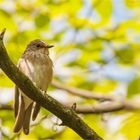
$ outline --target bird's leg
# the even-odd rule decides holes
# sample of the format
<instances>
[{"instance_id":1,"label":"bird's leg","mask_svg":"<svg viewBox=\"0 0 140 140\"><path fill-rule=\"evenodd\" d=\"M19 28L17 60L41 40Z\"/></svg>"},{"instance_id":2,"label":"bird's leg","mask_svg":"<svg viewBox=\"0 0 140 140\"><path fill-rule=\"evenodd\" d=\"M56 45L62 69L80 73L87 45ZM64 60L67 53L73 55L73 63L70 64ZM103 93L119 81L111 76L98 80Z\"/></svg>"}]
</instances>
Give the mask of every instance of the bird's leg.
<instances>
[{"instance_id":1,"label":"bird's leg","mask_svg":"<svg viewBox=\"0 0 140 140\"><path fill-rule=\"evenodd\" d=\"M44 97L46 98L46 95L47 91L42 91Z\"/></svg>"},{"instance_id":2,"label":"bird's leg","mask_svg":"<svg viewBox=\"0 0 140 140\"><path fill-rule=\"evenodd\" d=\"M43 90L40 88L39 88L42 94L43 94Z\"/></svg>"},{"instance_id":3,"label":"bird's leg","mask_svg":"<svg viewBox=\"0 0 140 140\"><path fill-rule=\"evenodd\" d=\"M43 91L40 87L40 91L44 97L44 89Z\"/></svg>"},{"instance_id":4,"label":"bird's leg","mask_svg":"<svg viewBox=\"0 0 140 140\"><path fill-rule=\"evenodd\" d=\"M46 94L47 92L48 91L44 91L44 97L47 98Z\"/></svg>"},{"instance_id":5,"label":"bird's leg","mask_svg":"<svg viewBox=\"0 0 140 140\"><path fill-rule=\"evenodd\" d=\"M76 111L76 103L73 103L73 105L71 107L72 110Z\"/></svg>"},{"instance_id":6,"label":"bird's leg","mask_svg":"<svg viewBox=\"0 0 140 140\"><path fill-rule=\"evenodd\" d=\"M47 91L45 91L40 88L40 90L43 96L46 98L46 95Z\"/></svg>"}]
</instances>

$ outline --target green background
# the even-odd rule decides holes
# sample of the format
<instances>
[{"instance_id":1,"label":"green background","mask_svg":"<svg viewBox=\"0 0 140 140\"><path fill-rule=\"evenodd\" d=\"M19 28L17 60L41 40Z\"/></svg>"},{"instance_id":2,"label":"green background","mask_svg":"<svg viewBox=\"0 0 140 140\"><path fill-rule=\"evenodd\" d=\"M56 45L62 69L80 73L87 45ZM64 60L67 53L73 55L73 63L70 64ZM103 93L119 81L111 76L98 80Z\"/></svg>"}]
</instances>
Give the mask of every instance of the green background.
<instances>
[{"instance_id":1,"label":"green background","mask_svg":"<svg viewBox=\"0 0 140 140\"><path fill-rule=\"evenodd\" d=\"M124 99L135 99L138 103L140 99L140 47L140 0L0 0L0 29L6 28L7 29L4 40L7 51L14 63L17 64L18 60L29 42L37 38L41 39L55 46L55 48L50 49L50 56L54 63L54 78L63 83L69 86L88 90L106 95L114 95ZM86 123L96 131L102 137L107 140L138 140L140 133L140 115L139 111L129 112L125 111L113 112L115 113L100 114L80 115ZM43 109L35 123L40 122L34 126L32 126L30 135L25 136L22 132L20 136L13 134L12 129L15 121L13 111L5 110L4 111L0 110L0 137L5 140L10 139L16 139L18 136L20 140L37 140L43 138L48 139L50 136L57 140L80 140L81 138L74 132L68 128L57 126L57 118L47 111ZM13 103L14 84L0 70L0 104L5 104L12 105ZM77 97L56 88L50 87L48 93L59 101L72 104L74 102L81 105L86 104L93 105L99 103L94 100L88 100ZM48 117L40 121L46 114Z\"/></svg>"}]
</instances>

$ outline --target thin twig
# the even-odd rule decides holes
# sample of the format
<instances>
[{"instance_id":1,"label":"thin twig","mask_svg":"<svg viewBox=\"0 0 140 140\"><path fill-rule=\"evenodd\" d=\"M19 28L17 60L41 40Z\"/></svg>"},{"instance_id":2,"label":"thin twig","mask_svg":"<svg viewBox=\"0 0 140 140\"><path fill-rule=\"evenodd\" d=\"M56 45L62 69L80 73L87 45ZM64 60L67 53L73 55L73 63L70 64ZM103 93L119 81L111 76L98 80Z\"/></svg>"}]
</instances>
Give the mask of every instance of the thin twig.
<instances>
[{"instance_id":1,"label":"thin twig","mask_svg":"<svg viewBox=\"0 0 140 140\"><path fill-rule=\"evenodd\" d=\"M115 97L111 96L106 96L99 93L100 94L92 92L91 92L87 90L80 89L72 87L69 87L63 83L61 83L55 80L53 80L51 85L56 88L62 90L66 91L74 95L82 97L88 99L93 99L101 101L112 101L116 100Z\"/></svg>"},{"instance_id":2,"label":"thin twig","mask_svg":"<svg viewBox=\"0 0 140 140\"><path fill-rule=\"evenodd\" d=\"M123 101L119 101L118 99L118 101L106 102L101 102L95 105L96 104L84 105L80 105L76 103L76 107L73 108L75 109L73 110L79 114L97 114L113 112L122 111L122 110L125 111L133 111L140 110L140 103L137 103L133 100L128 101L124 99ZM0 105L0 110L13 110L12 106L8 105L9 106L5 105ZM68 103L68 104L66 103L62 105L64 105L67 108L73 109L72 107L73 103L72 104ZM35 124L33 124L33 126L38 124L42 121L47 118L47 115L43 117L40 121Z\"/></svg>"}]
</instances>

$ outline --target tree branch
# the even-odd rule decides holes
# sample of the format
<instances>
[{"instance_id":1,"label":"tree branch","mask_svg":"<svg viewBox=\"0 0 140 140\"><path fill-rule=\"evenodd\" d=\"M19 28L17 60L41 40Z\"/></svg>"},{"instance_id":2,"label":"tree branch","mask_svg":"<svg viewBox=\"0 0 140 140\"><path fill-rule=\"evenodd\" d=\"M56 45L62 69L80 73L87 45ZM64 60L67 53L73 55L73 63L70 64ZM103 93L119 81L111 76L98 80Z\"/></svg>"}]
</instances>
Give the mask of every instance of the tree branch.
<instances>
[{"instance_id":1,"label":"tree branch","mask_svg":"<svg viewBox=\"0 0 140 140\"><path fill-rule=\"evenodd\" d=\"M13 107L10 105L0 104L0 110L13 110Z\"/></svg>"},{"instance_id":2,"label":"tree branch","mask_svg":"<svg viewBox=\"0 0 140 140\"><path fill-rule=\"evenodd\" d=\"M115 102L103 103L105 102L95 105L77 105L76 109L75 111L80 114L96 114L109 113L119 111L133 111L140 110L140 104L138 104L134 102L125 102L125 101L123 102L119 101L121 102L113 101ZM67 106L68 108L70 107L68 106Z\"/></svg>"},{"instance_id":3,"label":"tree branch","mask_svg":"<svg viewBox=\"0 0 140 140\"><path fill-rule=\"evenodd\" d=\"M53 80L51 85L56 88L62 90L66 91L74 95L82 97L88 99L93 99L103 101L112 101L117 100L112 96L105 96L101 94L96 94L98 93L91 92L87 90L80 89L72 87L69 87L64 84L59 82L55 80Z\"/></svg>"},{"instance_id":4,"label":"tree branch","mask_svg":"<svg viewBox=\"0 0 140 140\"><path fill-rule=\"evenodd\" d=\"M0 67L5 73L21 90L30 98L40 104L40 105L54 114L59 118L62 120L63 124L64 124L72 129L84 139L93 140L102 140L102 138L93 130L85 123L81 119L81 118L77 116L77 115L72 109L68 109L61 104L57 101L48 95L46 95L46 97L43 96L40 90L36 88L29 78L22 73L13 63L9 57L7 53L3 43L3 39L5 31L5 29L1 32L0 37Z\"/></svg>"},{"instance_id":5,"label":"tree branch","mask_svg":"<svg viewBox=\"0 0 140 140\"><path fill-rule=\"evenodd\" d=\"M140 103L136 103L135 101L112 101L114 102L110 102L106 103L104 102L94 105L93 104L87 105L80 105L76 104L76 108L75 109L76 113L81 114L97 114L108 113L120 111L133 111L140 110ZM0 110L13 110L13 107L9 105L0 105ZM67 103L63 104L65 107L71 109L71 104L65 104ZM44 119L48 116L43 117L38 123L37 121L37 124L33 124L32 126L36 125L44 118Z\"/></svg>"}]
</instances>

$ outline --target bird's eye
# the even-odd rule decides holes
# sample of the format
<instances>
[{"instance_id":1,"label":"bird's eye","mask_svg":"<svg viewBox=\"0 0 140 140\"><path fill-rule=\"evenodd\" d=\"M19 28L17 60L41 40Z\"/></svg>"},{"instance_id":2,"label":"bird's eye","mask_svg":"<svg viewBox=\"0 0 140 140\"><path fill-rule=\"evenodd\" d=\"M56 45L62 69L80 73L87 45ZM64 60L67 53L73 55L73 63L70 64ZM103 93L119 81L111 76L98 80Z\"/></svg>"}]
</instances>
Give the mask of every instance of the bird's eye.
<instances>
[{"instance_id":1,"label":"bird's eye","mask_svg":"<svg viewBox=\"0 0 140 140\"><path fill-rule=\"evenodd\" d=\"M39 43L38 45L35 46L39 48L40 46L40 45Z\"/></svg>"}]
</instances>

